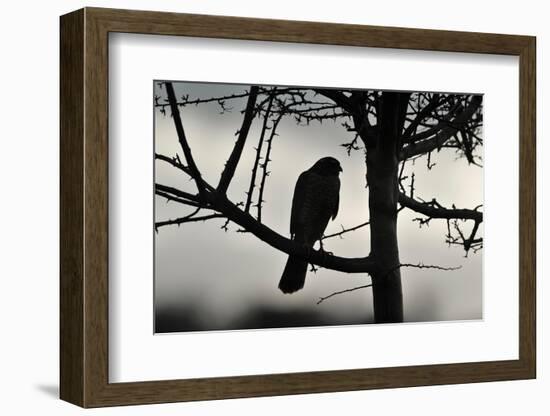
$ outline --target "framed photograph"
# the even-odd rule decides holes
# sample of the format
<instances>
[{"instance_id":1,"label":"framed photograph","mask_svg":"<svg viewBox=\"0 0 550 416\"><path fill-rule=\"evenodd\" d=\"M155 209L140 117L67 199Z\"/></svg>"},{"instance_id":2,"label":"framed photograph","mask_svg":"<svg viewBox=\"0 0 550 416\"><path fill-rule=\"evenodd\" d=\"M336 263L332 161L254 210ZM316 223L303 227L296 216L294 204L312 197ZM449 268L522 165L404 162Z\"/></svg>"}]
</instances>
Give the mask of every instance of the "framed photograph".
<instances>
[{"instance_id":1,"label":"framed photograph","mask_svg":"<svg viewBox=\"0 0 550 416\"><path fill-rule=\"evenodd\" d=\"M536 377L535 290L535 112L535 37L91 8L85 8L61 17L61 399L85 407L92 407L523 379Z\"/></svg>"}]
</instances>

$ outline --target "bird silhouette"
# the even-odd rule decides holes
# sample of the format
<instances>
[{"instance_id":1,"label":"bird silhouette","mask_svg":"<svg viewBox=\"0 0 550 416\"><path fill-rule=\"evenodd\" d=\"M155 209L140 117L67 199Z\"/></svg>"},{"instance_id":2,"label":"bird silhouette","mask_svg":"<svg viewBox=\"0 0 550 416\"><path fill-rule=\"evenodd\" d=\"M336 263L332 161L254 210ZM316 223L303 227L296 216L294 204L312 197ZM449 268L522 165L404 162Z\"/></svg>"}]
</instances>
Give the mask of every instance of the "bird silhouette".
<instances>
[{"instance_id":1,"label":"bird silhouette","mask_svg":"<svg viewBox=\"0 0 550 416\"><path fill-rule=\"evenodd\" d=\"M290 226L291 239L298 243L311 249L316 242L320 240L326 228L330 218L334 219L338 213L340 182L339 175L342 169L338 160L332 157L325 157L320 159L309 169L300 174L295 186L292 204ZM308 262L298 257L290 255L288 259L278 286L283 293L293 293L303 288L307 271Z\"/></svg>"}]
</instances>

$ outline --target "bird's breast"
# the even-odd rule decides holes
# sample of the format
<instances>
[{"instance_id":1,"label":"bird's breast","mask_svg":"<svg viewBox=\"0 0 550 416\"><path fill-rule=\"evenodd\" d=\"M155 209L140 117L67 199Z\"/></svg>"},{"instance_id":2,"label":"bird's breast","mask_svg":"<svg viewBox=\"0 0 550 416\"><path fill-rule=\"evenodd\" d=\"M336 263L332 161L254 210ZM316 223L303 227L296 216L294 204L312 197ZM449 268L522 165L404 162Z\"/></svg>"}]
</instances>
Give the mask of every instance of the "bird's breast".
<instances>
[{"instance_id":1,"label":"bird's breast","mask_svg":"<svg viewBox=\"0 0 550 416\"><path fill-rule=\"evenodd\" d=\"M319 222L324 223L323 230L326 223L334 211L335 206L338 202L338 198L340 183L338 177L332 176L324 176L311 174L307 184L308 185L303 187L303 205L300 211L301 222L305 223L309 223L314 226Z\"/></svg>"}]
</instances>

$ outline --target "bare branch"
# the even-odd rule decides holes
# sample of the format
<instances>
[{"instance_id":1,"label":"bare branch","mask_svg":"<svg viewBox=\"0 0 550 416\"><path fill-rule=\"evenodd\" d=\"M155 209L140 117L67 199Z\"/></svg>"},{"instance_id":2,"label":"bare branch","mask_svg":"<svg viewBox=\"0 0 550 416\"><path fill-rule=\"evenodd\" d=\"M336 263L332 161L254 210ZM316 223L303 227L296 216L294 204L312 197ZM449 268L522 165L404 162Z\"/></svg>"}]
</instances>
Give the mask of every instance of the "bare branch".
<instances>
[{"instance_id":1,"label":"bare branch","mask_svg":"<svg viewBox=\"0 0 550 416\"><path fill-rule=\"evenodd\" d=\"M188 167L182 164L178 157L170 157L160 154L155 153L155 159L163 161L177 168L188 175L191 176L191 175L190 171Z\"/></svg>"},{"instance_id":2,"label":"bare branch","mask_svg":"<svg viewBox=\"0 0 550 416\"><path fill-rule=\"evenodd\" d=\"M403 206L430 218L447 219L457 219L472 220L481 222L483 219L483 213L479 211L470 209L458 209L454 208L450 209L442 206L434 199L430 202L422 202L412 198L400 192L398 201Z\"/></svg>"},{"instance_id":3,"label":"bare branch","mask_svg":"<svg viewBox=\"0 0 550 416\"><path fill-rule=\"evenodd\" d=\"M418 137L411 136L409 140L411 143L403 147L400 153L400 159L403 160L418 155L428 153L434 150L440 149L446 141L456 135L460 128L462 126L469 121L480 106L482 102L482 95L477 95L472 97L469 105L450 122L444 121L440 123L430 131L430 136L424 140L418 141ZM425 136L425 131L418 134Z\"/></svg>"},{"instance_id":4,"label":"bare branch","mask_svg":"<svg viewBox=\"0 0 550 416\"><path fill-rule=\"evenodd\" d=\"M351 113L354 109L351 100L345 95L344 95L342 91L334 89L315 88L314 90L315 92L324 96L332 100L346 111Z\"/></svg>"},{"instance_id":5,"label":"bare branch","mask_svg":"<svg viewBox=\"0 0 550 416\"><path fill-rule=\"evenodd\" d=\"M358 133L356 133L354 139L349 142L343 143L340 145L345 148L348 156L351 156L351 152L355 150L359 150L362 148L357 145L357 143L360 137Z\"/></svg>"},{"instance_id":6,"label":"bare branch","mask_svg":"<svg viewBox=\"0 0 550 416\"><path fill-rule=\"evenodd\" d=\"M320 297L318 301L317 300L317 305L321 304L321 303L330 298L341 294L347 293L366 288L372 287L372 282L371 284L363 285L343 290L335 292L323 297Z\"/></svg>"},{"instance_id":7,"label":"bare branch","mask_svg":"<svg viewBox=\"0 0 550 416\"><path fill-rule=\"evenodd\" d=\"M161 154L155 154L155 159L163 161L175 167L185 173L191 178L192 178L191 172L187 166L183 165L177 156L172 158ZM211 191L215 190L211 185L204 181L203 182L204 186L206 190Z\"/></svg>"},{"instance_id":8,"label":"bare branch","mask_svg":"<svg viewBox=\"0 0 550 416\"><path fill-rule=\"evenodd\" d=\"M241 128L239 131L239 135L231 154L224 168L217 188L218 192L225 194L233 177L242 153L254 115L254 107L256 102L259 86L251 86Z\"/></svg>"},{"instance_id":9,"label":"bare branch","mask_svg":"<svg viewBox=\"0 0 550 416\"><path fill-rule=\"evenodd\" d=\"M271 246L287 254L296 256L327 269L335 270L350 273L370 273L376 270L376 263L374 259L369 256L361 258L347 258L330 255L325 252L318 250L313 250L303 245L284 237L258 221L249 214L245 212L236 206L225 197L211 194L209 196L213 197L212 204L215 210L221 213L230 220L252 234Z\"/></svg>"},{"instance_id":10,"label":"bare branch","mask_svg":"<svg viewBox=\"0 0 550 416\"><path fill-rule=\"evenodd\" d=\"M180 225L184 223L196 222L205 221L212 219L220 218L224 218L224 216L220 214L213 214L195 217L193 213L188 216L171 220L162 221L155 223L155 232L161 227L171 225Z\"/></svg>"},{"instance_id":11,"label":"bare branch","mask_svg":"<svg viewBox=\"0 0 550 416\"><path fill-rule=\"evenodd\" d=\"M201 199L204 199L206 191L203 179L199 170L193 158L192 153L187 140L182 123L180 113L178 108L172 83L167 81L164 85L165 85L172 114L180 145L184 153L190 173L196 183Z\"/></svg>"},{"instance_id":12,"label":"bare branch","mask_svg":"<svg viewBox=\"0 0 550 416\"><path fill-rule=\"evenodd\" d=\"M270 158L274 137L277 135L276 130L280 121L284 115L284 113L280 113L273 123L270 136L268 140L268 145L265 156L264 162L261 166L263 171L260 185L259 192L257 207L257 217L259 222L263 221L262 220L262 208L264 200L263 199L264 191L267 177L271 173L266 169L268 169L268 165L271 160Z\"/></svg>"},{"instance_id":13,"label":"bare branch","mask_svg":"<svg viewBox=\"0 0 550 416\"><path fill-rule=\"evenodd\" d=\"M197 196L184 191L179 190L179 189L164 185L160 184L155 184L155 193L161 192L173 195L179 198L189 200L193 202L199 203L203 202Z\"/></svg>"},{"instance_id":14,"label":"bare branch","mask_svg":"<svg viewBox=\"0 0 550 416\"><path fill-rule=\"evenodd\" d=\"M252 234L265 243L287 254L302 258L310 263L329 269L350 273L370 273L376 270L376 263L373 258L369 256L361 258L347 258L330 255L320 250L313 250L283 236L258 221L239 207L243 204L235 204L227 199L226 195L221 195L215 191L206 192L206 201L199 200L197 204L202 208L210 209L238 225L244 230ZM156 190L183 199L195 202L197 196L160 184L155 184ZM210 189L210 185L205 183L206 187Z\"/></svg>"},{"instance_id":15,"label":"bare branch","mask_svg":"<svg viewBox=\"0 0 550 416\"><path fill-rule=\"evenodd\" d=\"M476 240L475 237L479 228L480 222L476 221L473 228L472 229L470 236L464 243L464 245L466 252L468 252L474 243L478 242L482 242L481 241L480 239Z\"/></svg>"},{"instance_id":16,"label":"bare branch","mask_svg":"<svg viewBox=\"0 0 550 416\"><path fill-rule=\"evenodd\" d=\"M247 198L245 206L245 211L248 213L252 202L253 193L255 186L258 167L260 163L261 155L261 151L263 146L266 130L267 132L268 126L267 126L271 113L271 109L276 91L275 87L270 96L268 104L261 131L257 147L256 148L256 155L251 175L249 189L247 193Z\"/></svg>"},{"instance_id":17,"label":"bare branch","mask_svg":"<svg viewBox=\"0 0 550 416\"><path fill-rule=\"evenodd\" d=\"M421 269L433 269L445 271L451 271L458 270L462 268L462 266L450 267L446 267L435 265L426 265L422 263L403 263L391 269L387 272L388 275L397 269L404 267L418 268ZM372 284L363 285L355 287L334 292L326 296L320 297L316 304L318 305L327 300L333 297L338 295L347 293L366 288L372 287L374 285Z\"/></svg>"},{"instance_id":18,"label":"bare branch","mask_svg":"<svg viewBox=\"0 0 550 416\"><path fill-rule=\"evenodd\" d=\"M166 198L166 202L175 202L184 205L195 207L202 207L204 206L200 203L180 198L169 193L167 193L157 189L155 192L156 195Z\"/></svg>"},{"instance_id":19,"label":"bare branch","mask_svg":"<svg viewBox=\"0 0 550 416\"><path fill-rule=\"evenodd\" d=\"M415 118L407 127L403 133L403 141L407 141L416 131L421 122L433 112L440 104L440 94L434 94L429 103L418 111Z\"/></svg>"},{"instance_id":20,"label":"bare branch","mask_svg":"<svg viewBox=\"0 0 550 416\"><path fill-rule=\"evenodd\" d=\"M467 257L470 250L474 251L474 253L481 249L483 246L483 238L476 238L476 235L479 229L480 222L476 221L473 226L471 231L469 237L465 237L465 236L460 227L456 218L453 222L453 226L458 235L457 237L452 235L450 227L449 220L447 222L447 230L446 241L449 245L462 245L465 251L465 257Z\"/></svg>"},{"instance_id":21,"label":"bare branch","mask_svg":"<svg viewBox=\"0 0 550 416\"><path fill-rule=\"evenodd\" d=\"M158 228L167 225L176 224L178 225L185 222L189 220L189 221L192 220L195 215L200 212L201 208L202 207L197 207L196 210L185 216L174 220L163 221L155 223L155 231L159 232L158 231Z\"/></svg>"},{"instance_id":22,"label":"bare branch","mask_svg":"<svg viewBox=\"0 0 550 416\"><path fill-rule=\"evenodd\" d=\"M410 268L427 269L433 269L445 271L453 271L458 270L462 268L462 266L455 266L447 267L436 265L430 265L420 262L418 263L402 263L398 266L393 269L392 271L398 268L406 267Z\"/></svg>"},{"instance_id":23,"label":"bare branch","mask_svg":"<svg viewBox=\"0 0 550 416\"><path fill-rule=\"evenodd\" d=\"M199 99L201 98L190 100L188 95L182 97L182 101L177 102L177 105L182 107L190 105L196 105L208 103L217 103L239 98L247 97L249 95L249 91L239 94L232 94L223 96L207 98L208 99ZM164 108L170 104L165 104L158 102L161 97L155 96L155 107L160 108Z\"/></svg>"},{"instance_id":24,"label":"bare branch","mask_svg":"<svg viewBox=\"0 0 550 416\"><path fill-rule=\"evenodd\" d=\"M342 236L346 233L354 231L364 227L370 224L370 220L360 224L356 226L346 229L342 226L341 225L342 231L338 232L324 236L320 239L323 240L327 239L339 236L338 237L342 238Z\"/></svg>"}]
</instances>

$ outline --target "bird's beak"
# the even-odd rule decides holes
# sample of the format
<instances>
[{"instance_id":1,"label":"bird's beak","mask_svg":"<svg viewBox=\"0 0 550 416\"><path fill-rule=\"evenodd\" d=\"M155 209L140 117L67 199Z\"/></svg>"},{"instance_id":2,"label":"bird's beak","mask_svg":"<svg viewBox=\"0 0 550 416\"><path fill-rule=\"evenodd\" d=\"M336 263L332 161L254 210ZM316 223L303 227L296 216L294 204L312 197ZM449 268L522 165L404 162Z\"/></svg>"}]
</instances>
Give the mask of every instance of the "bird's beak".
<instances>
[{"instance_id":1,"label":"bird's beak","mask_svg":"<svg viewBox=\"0 0 550 416\"><path fill-rule=\"evenodd\" d=\"M339 172L343 172L343 170L341 166L339 166Z\"/></svg>"}]
</instances>

